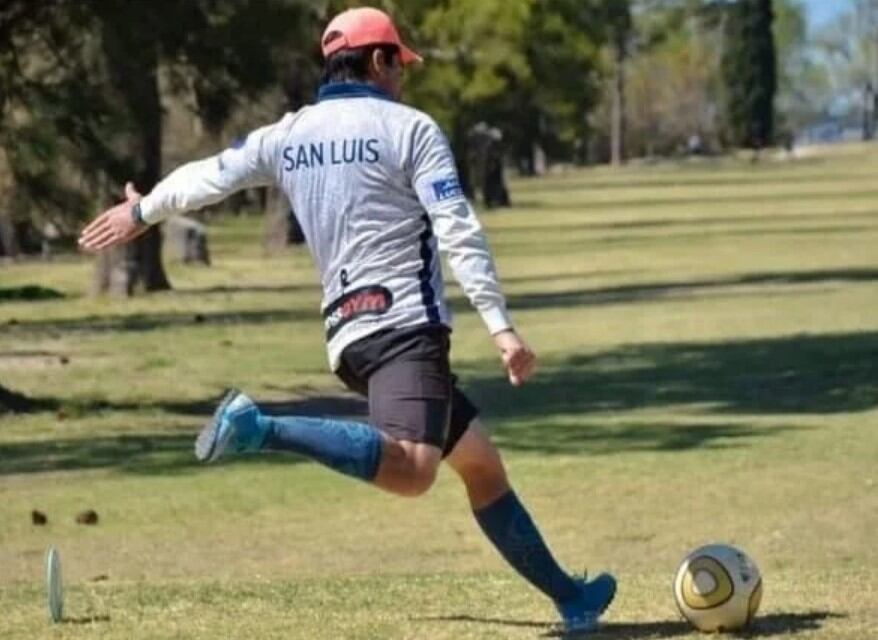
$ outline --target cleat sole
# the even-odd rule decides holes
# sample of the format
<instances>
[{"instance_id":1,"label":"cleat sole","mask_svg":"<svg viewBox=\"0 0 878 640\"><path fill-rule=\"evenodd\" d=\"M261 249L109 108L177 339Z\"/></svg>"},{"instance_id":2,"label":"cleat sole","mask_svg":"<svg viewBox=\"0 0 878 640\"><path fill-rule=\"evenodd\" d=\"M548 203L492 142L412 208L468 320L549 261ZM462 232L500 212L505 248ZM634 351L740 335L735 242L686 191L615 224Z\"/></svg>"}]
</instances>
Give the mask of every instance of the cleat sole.
<instances>
[{"instance_id":1,"label":"cleat sole","mask_svg":"<svg viewBox=\"0 0 878 640\"><path fill-rule=\"evenodd\" d=\"M218 441L218 434L221 423L222 416L228 406L241 392L236 389L230 389L225 395L215 411L212 417L202 429L197 438L195 444L195 457L200 461L212 462L215 459L214 454L216 450Z\"/></svg>"}]
</instances>

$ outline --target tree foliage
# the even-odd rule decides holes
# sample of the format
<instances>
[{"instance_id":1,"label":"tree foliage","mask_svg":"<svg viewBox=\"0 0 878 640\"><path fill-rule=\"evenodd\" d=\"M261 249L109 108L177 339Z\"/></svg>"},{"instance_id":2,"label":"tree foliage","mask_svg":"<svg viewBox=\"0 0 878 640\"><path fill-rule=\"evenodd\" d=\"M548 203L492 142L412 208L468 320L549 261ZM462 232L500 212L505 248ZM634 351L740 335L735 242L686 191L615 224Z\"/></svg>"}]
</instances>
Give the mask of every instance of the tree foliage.
<instances>
[{"instance_id":1,"label":"tree foliage","mask_svg":"<svg viewBox=\"0 0 878 640\"><path fill-rule=\"evenodd\" d=\"M773 100L779 86L781 110L789 122L807 119L807 96L801 88L816 66L804 53L804 21L794 0L762 0L308 0L158 0L149 3L126 0L4 0L0 8L0 180L5 180L0 212L30 217L51 217L74 225L108 202L128 178L147 191L165 170L168 107L175 96L184 98L215 143L231 118L242 131L265 123L240 118L271 87L283 88L277 107L296 108L313 98L320 72L319 34L330 17L347 7L374 4L393 14L405 37L425 56L426 64L409 72L405 99L434 115L449 135L460 161L467 158L468 133L481 121L502 130L507 154L524 173L534 172L539 151L562 161L608 158L614 122L620 156L624 130L628 155L674 152L695 132L713 146L719 146L721 124L728 126L728 141L753 147L769 143L775 128ZM133 262L158 261L155 245L150 257L128 256ZM864 6L877 0L855 0Z\"/></svg>"},{"instance_id":2,"label":"tree foliage","mask_svg":"<svg viewBox=\"0 0 878 640\"><path fill-rule=\"evenodd\" d=\"M100 2L10 0L0 7L0 136L13 183L2 209L30 217L39 210L69 223L90 215L94 209L105 206L126 180L133 179L140 189L147 192L162 175L163 99L174 93L191 92L196 110L209 130L218 130L237 105L281 80L280 73L293 50L314 50L311 37L317 13L311 4L289 0L192 0L184 3L162 0L152 3L106 0ZM153 229L126 252L132 277L150 290L168 287L161 264L159 231ZM309 40L297 37L299 29L309 31Z\"/></svg>"},{"instance_id":3,"label":"tree foliage","mask_svg":"<svg viewBox=\"0 0 878 640\"><path fill-rule=\"evenodd\" d=\"M723 57L721 67L725 90L725 112L729 138L733 145L758 149L771 143L774 135L775 115L774 103L777 86L776 53L773 30L774 13L771 0L740 0L729 4L726 8Z\"/></svg>"},{"instance_id":4,"label":"tree foliage","mask_svg":"<svg viewBox=\"0 0 878 640\"><path fill-rule=\"evenodd\" d=\"M609 0L487 0L477 3L460 0L447 0L424 12L417 36L428 57L427 65L412 74L411 95L414 102L434 114L451 136L460 157L465 146L466 131L481 120L501 128L512 156L523 171L530 174L534 168L534 150L539 147L558 157L571 158L588 134L588 115L597 100L599 83L599 41L602 36L600 14L610 4Z\"/></svg>"},{"instance_id":5,"label":"tree foliage","mask_svg":"<svg viewBox=\"0 0 878 640\"><path fill-rule=\"evenodd\" d=\"M91 25L88 15L76 5L58 0L31 3L27 0L11 0L0 7L0 143L8 181L0 206L6 215L23 216L73 208L82 212L86 202L82 191L67 178L67 169L73 165L90 167L105 146L94 130L94 124L107 117L107 105L101 93L95 90L92 77L86 73L87 40Z\"/></svg>"}]
</instances>

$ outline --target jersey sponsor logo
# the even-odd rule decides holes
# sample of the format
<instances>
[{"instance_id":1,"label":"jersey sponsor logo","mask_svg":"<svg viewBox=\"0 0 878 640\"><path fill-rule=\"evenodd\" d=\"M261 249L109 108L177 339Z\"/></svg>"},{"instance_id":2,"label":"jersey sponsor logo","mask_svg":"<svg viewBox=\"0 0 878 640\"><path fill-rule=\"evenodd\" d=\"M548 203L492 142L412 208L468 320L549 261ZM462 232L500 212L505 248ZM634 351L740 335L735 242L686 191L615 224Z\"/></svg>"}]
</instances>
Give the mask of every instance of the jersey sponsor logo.
<instances>
[{"instance_id":1,"label":"jersey sponsor logo","mask_svg":"<svg viewBox=\"0 0 878 640\"><path fill-rule=\"evenodd\" d=\"M457 176L436 181L432 183L434 194L437 201L441 201L463 195L463 191Z\"/></svg>"},{"instance_id":2,"label":"jersey sponsor logo","mask_svg":"<svg viewBox=\"0 0 878 640\"><path fill-rule=\"evenodd\" d=\"M380 160L379 147L379 140L374 138L366 139L357 138L353 139L309 142L285 147L282 151L284 171L296 171L332 165L353 164L374 164Z\"/></svg>"},{"instance_id":3,"label":"jersey sponsor logo","mask_svg":"<svg viewBox=\"0 0 878 640\"><path fill-rule=\"evenodd\" d=\"M393 301L392 292L379 284L361 287L344 294L328 305L323 312L327 340L331 340L346 324L355 319L365 315L383 315L392 307Z\"/></svg>"}]
</instances>

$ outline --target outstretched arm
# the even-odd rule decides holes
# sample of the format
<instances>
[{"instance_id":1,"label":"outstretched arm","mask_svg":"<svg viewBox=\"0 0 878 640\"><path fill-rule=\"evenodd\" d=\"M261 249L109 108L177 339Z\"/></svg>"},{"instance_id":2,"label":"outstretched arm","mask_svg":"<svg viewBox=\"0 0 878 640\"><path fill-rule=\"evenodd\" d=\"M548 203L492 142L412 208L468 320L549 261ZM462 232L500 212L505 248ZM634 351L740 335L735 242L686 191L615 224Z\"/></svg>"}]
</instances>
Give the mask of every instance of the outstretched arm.
<instances>
[{"instance_id":1,"label":"outstretched arm","mask_svg":"<svg viewBox=\"0 0 878 640\"><path fill-rule=\"evenodd\" d=\"M140 235L148 226L185 211L195 210L219 201L242 189L273 184L274 144L278 135L289 127L295 116L289 113L278 123L256 130L240 143L212 157L182 165L157 184L150 194L144 197L137 193L132 184L126 185L126 201L102 213L84 229L79 240L80 248L90 252L98 252L129 241Z\"/></svg>"}]
</instances>

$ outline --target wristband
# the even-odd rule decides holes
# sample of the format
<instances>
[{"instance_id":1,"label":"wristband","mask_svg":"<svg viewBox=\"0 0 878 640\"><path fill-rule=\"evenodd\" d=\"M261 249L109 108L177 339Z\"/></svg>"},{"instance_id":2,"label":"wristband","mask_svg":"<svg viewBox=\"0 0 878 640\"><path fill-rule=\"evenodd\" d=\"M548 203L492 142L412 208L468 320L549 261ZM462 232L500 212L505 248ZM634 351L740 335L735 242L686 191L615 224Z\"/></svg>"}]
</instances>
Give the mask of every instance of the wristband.
<instances>
[{"instance_id":1,"label":"wristband","mask_svg":"<svg viewBox=\"0 0 878 640\"><path fill-rule=\"evenodd\" d=\"M140 227L144 226L148 226L148 223L143 219L142 214L141 205L138 201L132 208L131 212L131 216L133 221L136 225Z\"/></svg>"}]
</instances>

